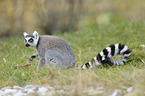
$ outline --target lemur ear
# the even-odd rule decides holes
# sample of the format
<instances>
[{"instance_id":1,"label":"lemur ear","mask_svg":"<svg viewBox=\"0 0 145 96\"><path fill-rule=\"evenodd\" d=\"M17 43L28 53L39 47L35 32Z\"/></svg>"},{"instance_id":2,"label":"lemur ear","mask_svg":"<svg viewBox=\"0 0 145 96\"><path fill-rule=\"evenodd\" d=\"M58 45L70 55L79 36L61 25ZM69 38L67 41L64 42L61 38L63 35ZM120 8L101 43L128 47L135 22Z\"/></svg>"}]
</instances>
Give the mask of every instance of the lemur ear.
<instances>
[{"instance_id":1,"label":"lemur ear","mask_svg":"<svg viewBox=\"0 0 145 96\"><path fill-rule=\"evenodd\" d=\"M29 35L25 32L23 33L24 37L27 35Z\"/></svg>"},{"instance_id":2,"label":"lemur ear","mask_svg":"<svg viewBox=\"0 0 145 96\"><path fill-rule=\"evenodd\" d=\"M34 31L33 35L37 40L38 34L38 32L36 31Z\"/></svg>"}]
</instances>

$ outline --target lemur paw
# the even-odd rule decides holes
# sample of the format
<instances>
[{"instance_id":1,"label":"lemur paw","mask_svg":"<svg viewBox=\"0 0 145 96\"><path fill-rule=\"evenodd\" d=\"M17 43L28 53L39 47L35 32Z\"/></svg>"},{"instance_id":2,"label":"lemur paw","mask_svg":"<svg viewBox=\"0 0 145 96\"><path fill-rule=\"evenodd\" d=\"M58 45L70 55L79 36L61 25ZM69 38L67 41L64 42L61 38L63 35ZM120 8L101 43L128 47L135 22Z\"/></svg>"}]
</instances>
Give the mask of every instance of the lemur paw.
<instances>
[{"instance_id":1,"label":"lemur paw","mask_svg":"<svg viewBox=\"0 0 145 96\"><path fill-rule=\"evenodd\" d=\"M30 55L29 60L30 61L34 60L33 59Z\"/></svg>"},{"instance_id":2,"label":"lemur paw","mask_svg":"<svg viewBox=\"0 0 145 96\"><path fill-rule=\"evenodd\" d=\"M31 55L29 58L29 61L31 61L35 58L37 57L35 55Z\"/></svg>"}]
</instances>

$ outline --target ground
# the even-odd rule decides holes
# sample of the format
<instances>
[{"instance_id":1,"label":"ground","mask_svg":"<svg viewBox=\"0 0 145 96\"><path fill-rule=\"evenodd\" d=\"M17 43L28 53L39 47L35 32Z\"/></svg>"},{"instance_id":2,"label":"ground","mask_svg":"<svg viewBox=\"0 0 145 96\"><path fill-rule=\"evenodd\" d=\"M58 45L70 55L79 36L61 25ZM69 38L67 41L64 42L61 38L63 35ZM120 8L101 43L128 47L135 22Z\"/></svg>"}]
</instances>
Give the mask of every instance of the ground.
<instances>
[{"instance_id":1,"label":"ground","mask_svg":"<svg viewBox=\"0 0 145 96\"><path fill-rule=\"evenodd\" d=\"M121 22L106 24L108 25L101 25L89 23L86 24L77 31L69 33L58 34L54 34L66 40L72 47L75 53L76 59L76 66L80 66L93 58L99 52L104 48L112 44L119 43L123 43L129 46L133 51L130 57L128 62L123 66L107 67L97 67L93 69L85 70L74 68L66 70L58 69L59 68L53 69L49 69L45 68L37 70L38 58L33 61L29 62L28 59L31 54L35 53L35 50L25 47L23 37L12 37L8 39L6 38L1 39L0 46L0 62L1 66L0 69L0 87L11 86L17 85L20 86L24 86L30 84L34 85L51 86L55 87L56 89L71 90L69 94L72 96L86 94L82 92L90 87L93 88L103 87L105 92L103 95L111 95L113 92L113 90L119 89L122 91L126 88L132 87L134 91L127 96L133 96L130 94L145 95L145 86L144 88L145 82L145 65L144 60L145 48L139 45L145 44L145 37L144 39L145 33L145 21L132 21L134 22L121 21ZM23 66L30 63L33 65L27 66ZM127 93L122 93L125 94Z\"/></svg>"}]
</instances>

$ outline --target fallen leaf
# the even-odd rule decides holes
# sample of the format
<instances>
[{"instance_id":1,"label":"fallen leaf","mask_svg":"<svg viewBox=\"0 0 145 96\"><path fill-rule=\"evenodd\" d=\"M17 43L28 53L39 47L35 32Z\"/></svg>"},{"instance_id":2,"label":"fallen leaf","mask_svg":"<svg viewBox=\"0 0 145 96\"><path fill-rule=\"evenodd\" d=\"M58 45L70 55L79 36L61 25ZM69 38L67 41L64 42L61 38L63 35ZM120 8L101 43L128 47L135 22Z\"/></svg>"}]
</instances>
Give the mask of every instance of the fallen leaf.
<instances>
[{"instance_id":1,"label":"fallen leaf","mask_svg":"<svg viewBox=\"0 0 145 96\"><path fill-rule=\"evenodd\" d=\"M137 64L135 64L134 67L137 67Z\"/></svg>"},{"instance_id":2,"label":"fallen leaf","mask_svg":"<svg viewBox=\"0 0 145 96\"><path fill-rule=\"evenodd\" d=\"M6 59L4 58L3 57L4 65L6 65Z\"/></svg>"},{"instance_id":3,"label":"fallen leaf","mask_svg":"<svg viewBox=\"0 0 145 96\"><path fill-rule=\"evenodd\" d=\"M23 65L23 67L27 67L33 65L30 63L26 63L28 64Z\"/></svg>"},{"instance_id":4,"label":"fallen leaf","mask_svg":"<svg viewBox=\"0 0 145 96\"><path fill-rule=\"evenodd\" d=\"M18 67L18 63L15 67L16 70Z\"/></svg>"}]
</instances>

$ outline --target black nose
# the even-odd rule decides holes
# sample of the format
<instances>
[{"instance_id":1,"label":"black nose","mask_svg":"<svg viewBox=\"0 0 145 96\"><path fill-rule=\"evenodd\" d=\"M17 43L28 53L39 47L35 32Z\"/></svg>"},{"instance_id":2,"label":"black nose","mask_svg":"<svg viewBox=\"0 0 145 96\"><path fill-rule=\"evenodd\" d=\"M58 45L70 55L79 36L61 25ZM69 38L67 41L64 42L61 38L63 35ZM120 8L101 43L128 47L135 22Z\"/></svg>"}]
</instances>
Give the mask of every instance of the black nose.
<instances>
[{"instance_id":1,"label":"black nose","mask_svg":"<svg viewBox=\"0 0 145 96\"><path fill-rule=\"evenodd\" d=\"M24 45L27 47L31 46L27 43L27 44Z\"/></svg>"}]
</instances>

